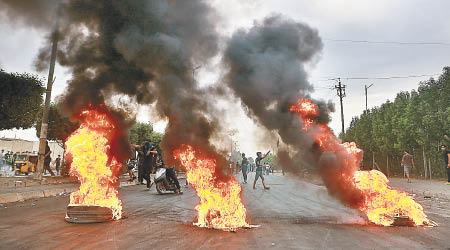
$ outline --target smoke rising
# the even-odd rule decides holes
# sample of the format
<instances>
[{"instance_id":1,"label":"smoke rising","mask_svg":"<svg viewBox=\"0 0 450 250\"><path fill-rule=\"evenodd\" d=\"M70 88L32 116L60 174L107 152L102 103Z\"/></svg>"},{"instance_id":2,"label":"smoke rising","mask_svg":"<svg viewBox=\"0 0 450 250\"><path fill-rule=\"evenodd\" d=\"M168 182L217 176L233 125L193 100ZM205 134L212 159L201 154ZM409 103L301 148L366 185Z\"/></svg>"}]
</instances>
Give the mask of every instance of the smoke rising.
<instances>
[{"instance_id":1,"label":"smoke rising","mask_svg":"<svg viewBox=\"0 0 450 250\"><path fill-rule=\"evenodd\" d=\"M130 1L108 0L67 0L60 4L61 20L58 62L71 70L72 78L64 95L59 98L60 107L67 115L73 115L88 104L101 105L113 94L123 94L135 98L139 104L154 104L161 117L167 117L169 121L162 144L167 162L172 163L171 152L181 144L190 144L203 151L218 160L218 166L225 166L225 159L209 144L209 138L217 128L217 122L214 116L208 115L207 101L193 78L192 70L198 65L205 64L218 53L218 37L215 26L216 14L206 1L198 0L185 1L163 0L138 0ZM32 22L34 15L43 15L47 1L22 1L20 6L14 1L1 1L8 6L8 12L17 11L28 21ZM48 50L44 49L39 56L38 65L46 62ZM36 12L29 11L38 5Z\"/></svg>"},{"instance_id":2,"label":"smoke rising","mask_svg":"<svg viewBox=\"0 0 450 250\"><path fill-rule=\"evenodd\" d=\"M298 101L300 97L308 96L313 90L313 86L308 82L304 64L312 60L319 55L323 46L317 31L304 24L288 19L279 15L275 15L265 19L248 30L239 30L233 34L226 48L223 61L228 71L225 76L226 83L242 101L249 115L256 118L268 130L277 132L285 144L292 145L297 149L305 147L309 148L314 143L313 139L300 132L298 119L289 112L289 107ZM294 171L298 171L298 166L288 155L286 151L281 150L279 157L289 167ZM322 119L328 121L328 110L332 107L327 104L321 104Z\"/></svg>"},{"instance_id":3,"label":"smoke rising","mask_svg":"<svg viewBox=\"0 0 450 250\"><path fill-rule=\"evenodd\" d=\"M63 2L60 0L0 0L0 9L7 19L8 22L15 23L21 23L37 28L45 28L53 25L54 23L53 19L54 19L56 13L56 9L60 2Z\"/></svg>"},{"instance_id":4,"label":"smoke rising","mask_svg":"<svg viewBox=\"0 0 450 250\"><path fill-rule=\"evenodd\" d=\"M113 94L122 94L132 97L140 104L154 104L161 117L167 117L169 121L162 144L167 164L173 163L172 152L182 144L190 144L217 161L218 166L226 166L225 158L209 143L210 138L220 127L217 115L211 112L210 89L199 89L193 76L193 68L206 63L219 53L219 37L216 30L216 14L205 0L135 0L131 1L109 0L58 0L18 1L0 0L0 5L8 15L19 15L26 24L51 32L57 7L60 13L60 44L57 57L60 64L70 69L72 77L64 95L59 98L61 110L71 117L90 104L101 107ZM318 167L323 176L343 166L329 163L338 155L322 154L312 137L302 131L299 119L289 111L290 106L303 97L309 97L314 89L307 79L305 64L313 62L321 53L323 45L318 32L307 25L278 15L272 15L248 30L237 30L226 45L222 64L228 69L224 80L242 102L249 116L255 119L271 132L279 135L285 145L294 151L279 150L278 156L284 166L295 172L299 170L300 164ZM316 122L324 124L329 122L329 115L334 109L333 104L315 100L321 113ZM328 192L339 197L345 187L332 184L333 178L324 178L328 187L336 187ZM44 48L39 55L37 65L41 69L45 68L50 50ZM117 120L126 120L127 114L115 111ZM348 194L342 200L348 204ZM124 131L131 125L125 123Z\"/></svg>"},{"instance_id":5,"label":"smoke rising","mask_svg":"<svg viewBox=\"0 0 450 250\"><path fill-rule=\"evenodd\" d=\"M308 82L304 64L312 62L320 54L323 45L317 31L306 25L278 15L274 15L265 19L248 30L239 30L233 34L226 48L223 62L228 69L224 79L228 85L242 101L248 114L253 117L270 131L278 133L285 146L278 151L278 158L282 167L286 168L295 173L303 168L314 167L321 176L330 193L349 207L358 207L363 200L360 192L344 181L341 175L350 176L354 170L347 168L348 154L342 146L336 153L330 152L325 152L316 144L316 140L313 136L314 132L309 133L301 129L303 125L297 116L290 112L289 108L303 98L311 99L309 96L314 87ZM319 114L313 119L320 124L327 124L330 120L329 112L334 111L334 106L330 103L315 100L314 103L318 104Z\"/></svg>"}]
</instances>

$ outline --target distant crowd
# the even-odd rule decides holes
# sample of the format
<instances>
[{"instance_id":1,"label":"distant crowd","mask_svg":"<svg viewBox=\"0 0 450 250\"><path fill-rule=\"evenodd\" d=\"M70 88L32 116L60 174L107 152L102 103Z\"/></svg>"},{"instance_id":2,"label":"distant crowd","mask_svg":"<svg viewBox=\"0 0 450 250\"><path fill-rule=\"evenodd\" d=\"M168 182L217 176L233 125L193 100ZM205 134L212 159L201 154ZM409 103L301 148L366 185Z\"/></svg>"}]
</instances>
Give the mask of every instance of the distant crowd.
<instances>
[{"instance_id":1,"label":"distant crowd","mask_svg":"<svg viewBox=\"0 0 450 250\"><path fill-rule=\"evenodd\" d=\"M24 174L27 175L35 171L37 165L38 159L38 153L35 151L27 151L21 152L5 151L3 148L0 152L0 165L10 171L14 171L16 175ZM48 172L51 176L62 175L67 175L67 171L64 171L63 167L65 164L60 155L57 156L57 158L52 160L50 156L51 152L47 142L46 148L44 164L44 175Z\"/></svg>"}]
</instances>

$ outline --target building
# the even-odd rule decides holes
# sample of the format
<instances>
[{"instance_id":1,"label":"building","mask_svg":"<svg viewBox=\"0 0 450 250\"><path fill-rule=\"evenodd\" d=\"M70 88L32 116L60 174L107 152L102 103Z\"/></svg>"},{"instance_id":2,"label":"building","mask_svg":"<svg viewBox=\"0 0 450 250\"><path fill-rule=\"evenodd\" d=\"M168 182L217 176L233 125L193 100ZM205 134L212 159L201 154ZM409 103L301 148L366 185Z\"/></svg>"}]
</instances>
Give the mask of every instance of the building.
<instances>
[{"instance_id":1,"label":"building","mask_svg":"<svg viewBox=\"0 0 450 250\"><path fill-rule=\"evenodd\" d=\"M0 138L0 151L3 150L6 152L11 151L15 153L20 152L30 152L35 153L37 154L39 150L39 141L29 141L21 139L7 138ZM56 159L59 154L62 158L64 154L64 148L57 142L55 142L49 141L49 145L51 152L52 150L51 156L52 160Z\"/></svg>"}]
</instances>

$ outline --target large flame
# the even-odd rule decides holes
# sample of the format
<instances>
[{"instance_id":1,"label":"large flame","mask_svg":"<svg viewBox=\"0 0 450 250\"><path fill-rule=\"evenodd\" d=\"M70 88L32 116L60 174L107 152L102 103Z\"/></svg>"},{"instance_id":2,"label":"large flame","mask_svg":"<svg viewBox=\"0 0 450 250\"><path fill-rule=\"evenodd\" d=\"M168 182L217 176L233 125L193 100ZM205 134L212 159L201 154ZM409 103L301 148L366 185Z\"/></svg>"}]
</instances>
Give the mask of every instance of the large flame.
<instances>
[{"instance_id":1,"label":"large flame","mask_svg":"<svg viewBox=\"0 0 450 250\"><path fill-rule=\"evenodd\" d=\"M370 221L378 225L388 226L393 224L395 216L406 216L413 221L415 225L431 225L432 223L425 214L421 205L415 202L413 198L407 193L403 191L394 189L389 186L387 177L381 172L376 170L368 171L359 171L359 164L362 159L362 150L358 148L354 142L341 144L326 125L315 122L319 115L319 110L317 105L309 99L301 99L298 104L291 107L290 111L299 114L304 130L311 135L319 146L322 152L333 152L337 157L340 165L344 164L345 168L337 168L341 171L325 178L337 178L339 183L346 186L340 190L332 190L332 192L347 192L348 196L355 196L343 200L347 201L350 206L355 208L366 215Z\"/></svg>"},{"instance_id":2,"label":"large flame","mask_svg":"<svg viewBox=\"0 0 450 250\"><path fill-rule=\"evenodd\" d=\"M235 178L231 176L225 180L219 180L216 171L218 171L217 167L216 160L205 157L199 151L188 145L182 145L180 148L174 151L174 157L179 160L186 169L187 179L190 185L195 189L200 200L200 202L196 207L198 214L197 222L193 224L202 227L226 230L232 230L243 227L249 226L246 220L246 210L241 201L241 187Z\"/></svg>"},{"instance_id":3,"label":"large flame","mask_svg":"<svg viewBox=\"0 0 450 250\"><path fill-rule=\"evenodd\" d=\"M70 205L74 206L81 205L106 207L111 209L113 213L113 219L117 220L121 218L122 214L122 203L118 196L116 187L118 183L117 174L121 166L115 156L110 155L110 149L111 137L116 128L108 115L97 109L90 108L81 112L80 118L81 122L80 127L69 137L65 144L68 153L72 160L70 171L70 176L76 176L81 183L79 191L71 193L70 198Z\"/></svg>"}]
</instances>

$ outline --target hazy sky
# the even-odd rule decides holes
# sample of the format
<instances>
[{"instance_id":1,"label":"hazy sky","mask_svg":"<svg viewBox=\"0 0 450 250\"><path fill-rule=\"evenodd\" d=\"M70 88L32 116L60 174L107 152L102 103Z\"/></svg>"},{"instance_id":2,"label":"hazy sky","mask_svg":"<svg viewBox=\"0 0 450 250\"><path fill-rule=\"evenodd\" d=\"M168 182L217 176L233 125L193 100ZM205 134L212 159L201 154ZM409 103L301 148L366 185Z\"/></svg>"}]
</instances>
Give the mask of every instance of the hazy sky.
<instances>
[{"instance_id":1,"label":"hazy sky","mask_svg":"<svg viewBox=\"0 0 450 250\"><path fill-rule=\"evenodd\" d=\"M344 78L363 77L361 78L439 74L444 66L450 65L450 45L415 45L375 43L337 42L331 39L407 42L434 42L450 44L450 23L448 19L450 1L442 0L381 0L377 1L361 0L257 0L251 1L223 0L212 1L220 14L219 29L226 40L237 28L249 28L255 20L259 20L272 13L279 13L308 24L317 30L324 41L324 49L320 58L314 65L308 65L310 80L316 89L314 97L334 101L339 111L339 100L333 87L336 83L325 79L340 77L347 88L347 96L344 100L345 123L347 127L352 117L360 114L365 107L364 85L375 84L369 90L368 98L369 108L380 104L395 97L396 93L417 88L419 81L427 78L414 78L383 80L368 79L356 80L348 80ZM32 65L39 49L45 41L46 34L41 31L11 23L3 17L0 22L0 66L7 71L22 72L34 72ZM270 147L259 143L265 139L258 137L259 133L251 119L246 118L239 104L222 103L229 111L224 116L224 121L239 132L235 137L242 151L253 154L255 150L262 150ZM56 67L56 80L53 91L53 97L62 94L70 76L64 68ZM204 84L220 79L220 67L214 73L203 68L197 72L198 80ZM148 107L141 107L139 120L156 122L155 129L163 131L165 122L158 122ZM34 129L22 131L1 131L0 136L18 137L36 140ZM340 112L335 112L330 126L335 131L340 132ZM46 77L46 73L40 75Z\"/></svg>"}]
</instances>

